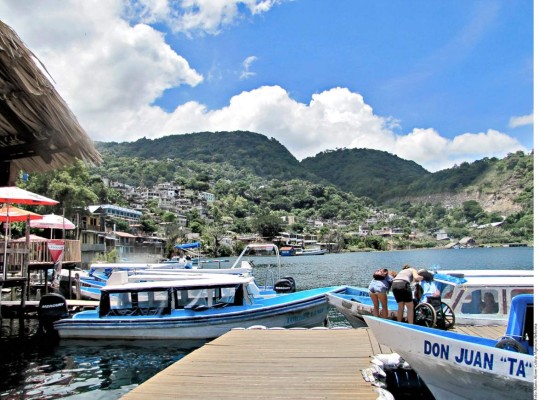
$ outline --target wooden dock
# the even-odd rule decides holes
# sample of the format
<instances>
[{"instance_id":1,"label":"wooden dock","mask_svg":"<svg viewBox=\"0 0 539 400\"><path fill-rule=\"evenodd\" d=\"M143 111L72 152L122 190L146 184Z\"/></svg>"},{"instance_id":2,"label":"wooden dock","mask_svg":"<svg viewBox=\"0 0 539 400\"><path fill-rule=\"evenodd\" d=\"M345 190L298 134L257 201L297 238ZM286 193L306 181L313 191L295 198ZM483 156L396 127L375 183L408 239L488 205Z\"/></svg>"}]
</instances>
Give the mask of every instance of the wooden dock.
<instances>
[{"instance_id":1,"label":"wooden dock","mask_svg":"<svg viewBox=\"0 0 539 400\"><path fill-rule=\"evenodd\" d=\"M371 384L363 379L361 370L370 367L371 355L393 352L390 348L379 344L368 328L345 329L294 329L280 330L276 329L254 330L245 329L233 330L199 348L125 395L123 400L168 399L276 399L377 399L378 395ZM492 327L458 327L458 332L499 339L505 332L505 326Z\"/></svg>"}]
</instances>

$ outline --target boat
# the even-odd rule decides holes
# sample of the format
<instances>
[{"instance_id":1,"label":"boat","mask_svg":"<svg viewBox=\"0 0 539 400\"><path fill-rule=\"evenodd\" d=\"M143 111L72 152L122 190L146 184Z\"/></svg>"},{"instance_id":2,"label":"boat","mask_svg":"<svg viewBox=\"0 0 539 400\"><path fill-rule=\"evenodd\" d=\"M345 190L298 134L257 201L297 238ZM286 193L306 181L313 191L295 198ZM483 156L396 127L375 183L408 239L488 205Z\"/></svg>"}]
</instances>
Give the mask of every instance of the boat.
<instances>
[{"instance_id":1,"label":"boat","mask_svg":"<svg viewBox=\"0 0 539 400\"><path fill-rule=\"evenodd\" d=\"M283 256L295 256L296 254L296 248L292 246L285 246L280 248L280 255Z\"/></svg>"},{"instance_id":2,"label":"boat","mask_svg":"<svg viewBox=\"0 0 539 400\"><path fill-rule=\"evenodd\" d=\"M230 274L252 276L253 263L248 261L243 260L232 268L185 268L180 264L167 264L163 263L155 264L92 264L88 272L84 274L80 274L78 279L72 287L72 291L78 298L92 300L99 300L101 295L101 288L107 285L111 276L119 271L126 271L128 275L128 281L169 280L173 280L179 276L194 274ZM172 268L171 265L176 265L176 268Z\"/></svg>"},{"instance_id":3,"label":"boat","mask_svg":"<svg viewBox=\"0 0 539 400\"><path fill-rule=\"evenodd\" d=\"M304 249L302 250L296 251L296 256L316 255L323 255L327 253L327 249Z\"/></svg>"},{"instance_id":4,"label":"boat","mask_svg":"<svg viewBox=\"0 0 539 400\"><path fill-rule=\"evenodd\" d=\"M234 328L256 326L291 328L324 326L329 309L325 295L329 292L337 292L345 289L341 286L324 287L296 292L286 292L289 285L284 285L283 294L277 282L275 288L276 293L272 295L262 295L252 276L246 276L227 274L213 274L183 275L182 279L139 282L127 282L127 275L124 270L125 283L102 286L99 307L95 310L84 311L74 314L72 318L64 318L54 322L54 328L61 339L165 339L206 340L215 338Z\"/></svg>"},{"instance_id":5,"label":"boat","mask_svg":"<svg viewBox=\"0 0 539 400\"><path fill-rule=\"evenodd\" d=\"M328 293L327 297L329 304L337 309L347 320L353 328L363 328L367 326L363 316L368 315L373 315L373 310L374 306L369 294L369 290L365 288L346 286L344 291L337 293ZM396 319L398 306L396 301L392 293L388 292L388 317L391 319ZM406 317L406 309L404 312Z\"/></svg>"},{"instance_id":6,"label":"boat","mask_svg":"<svg viewBox=\"0 0 539 400\"><path fill-rule=\"evenodd\" d=\"M461 334L450 331L445 331L368 316L364 319L379 343L390 347L404 359L421 378L435 398L453 400L532 399L534 392L534 353L533 294L523 294L513 297L506 333L500 340L496 340Z\"/></svg>"},{"instance_id":7,"label":"boat","mask_svg":"<svg viewBox=\"0 0 539 400\"><path fill-rule=\"evenodd\" d=\"M506 325L509 317L509 306L512 298L520 294L533 293L533 286L534 270L448 270L446 271L434 271L434 281L441 295L442 306L450 308L456 325ZM353 327L365 327L364 315L372 315L373 304L367 288L362 288L347 286L344 292L336 294L328 294L328 302L344 316ZM388 314L390 319L396 319L398 306L392 294L388 292ZM483 308L485 297L493 299L492 307L490 310Z\"/></svg>"},{"instance_id":8,"label":"boat","mask_svg":"<svg viewBox=\"0 0 539 400\"><path fill-rule=\"evenodd\" d=\"M294 256L317 255L322 255L327 253L327 249L315 248L306 248L290 246L285 246L280 249L280 256Z\"/></svg>"}]
</instances>

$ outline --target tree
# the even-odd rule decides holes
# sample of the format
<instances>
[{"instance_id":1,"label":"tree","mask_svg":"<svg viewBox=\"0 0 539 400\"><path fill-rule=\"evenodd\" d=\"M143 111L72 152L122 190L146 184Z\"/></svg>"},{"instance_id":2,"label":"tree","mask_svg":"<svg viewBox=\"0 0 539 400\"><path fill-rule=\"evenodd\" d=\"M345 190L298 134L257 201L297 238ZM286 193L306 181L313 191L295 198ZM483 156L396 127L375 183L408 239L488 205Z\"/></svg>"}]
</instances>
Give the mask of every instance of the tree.
<instances>
[{"instance_id":1,"label":"tree","mask_svg":"<svg viewBox=\"0 0 539 400\"><path fill-rule=\"evenodd\" d=\"M90 178L88 170L80 160L71 165L57 170L42 174L31 175L27 183L21 183L21 186L30 191L41 194L59 201L59 204L52 208L48 207L39 209L37 213L50 213L51 211L62 216L64 208L66 216L71 217L75 215L77 210L99 202L99 196L94 193L88 185Z\"/></svg>"},{"instance_id":2,"label":"tree","mask_svg":"<svg viewBox=\"0 0 539 400\"><path fill-rule=\"evenodd\" d=\"M278 235L281 230L281 225L282 221L278 216L271 214L261 214L253 219L252 224L253 230L261 235L263 238L270 239Z\"/></svg>"},{"instance_id":3,"label":"tree","mask_svg":"<svg viewBox=\"0 0 539 400\"><path fill-rule=\"evenodd\" d=\"M484 211L478 202L474 200L464 201L462 208L462 210L466 219L471 222L476 220L478 215Z\"/></svg>"}]
</instances>

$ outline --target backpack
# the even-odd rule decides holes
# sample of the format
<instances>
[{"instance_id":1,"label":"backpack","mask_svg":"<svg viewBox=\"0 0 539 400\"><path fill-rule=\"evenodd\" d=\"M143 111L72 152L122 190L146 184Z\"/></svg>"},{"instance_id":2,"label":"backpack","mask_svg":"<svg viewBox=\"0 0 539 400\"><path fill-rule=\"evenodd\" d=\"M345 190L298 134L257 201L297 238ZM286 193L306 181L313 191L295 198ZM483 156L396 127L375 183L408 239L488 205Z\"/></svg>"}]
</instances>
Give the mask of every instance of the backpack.
<instances>
[{"instance_id":1,"label":"backpack","mask_svg":"<svg viewBox=\"0 0 539 400\"><path fill-rule=\"evenodd\" d=\"M379 269L374 272L373 277L376 280L385 280L388 275L388 270L384 268L380 269Z\"/></svg>"}]
</instances>

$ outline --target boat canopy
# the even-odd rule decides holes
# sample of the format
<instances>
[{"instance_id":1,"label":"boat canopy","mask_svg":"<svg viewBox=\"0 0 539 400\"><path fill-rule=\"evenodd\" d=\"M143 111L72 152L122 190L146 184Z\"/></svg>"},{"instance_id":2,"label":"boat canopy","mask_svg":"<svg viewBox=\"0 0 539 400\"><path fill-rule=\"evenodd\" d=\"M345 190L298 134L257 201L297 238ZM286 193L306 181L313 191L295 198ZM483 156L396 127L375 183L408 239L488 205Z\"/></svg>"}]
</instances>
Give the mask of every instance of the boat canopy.
<instances>
[{"instance_id":1,"label":"boat canopy","mask_svg":"<svg viewBox=\"0 0 539 400\"><path fill-rule=\"evenodd\" d=\"M193 243L188 243L176 245L175 247L179 249L189 249L202 247L200 242L195 242Z\"/></svg>"},{"instance_id":2,"label":"boat canopy","mask_svg":"<svg viewBox=\"0 0 539 400\"><path fill-rule=\"evenodd\" d=\"M253 281L253 277L244 277L239 275L219 274L194 274L188 278L173 280L141 282L126 283L118 285L108 285L101 288L101 292L119 292L140 291L157 290L173 288L182 289L210 288L240 285L246 285Z\"/></svg>"},{"instance_id":3,"label":"boat canopy","mask_svg":"<svg viewBox=\"0 0 539 400\"><path fill-rule=\"evenodd\" d=\"M467 279L459 277L457 277L443 273L435 273L434 278L435 281L449 283L455 285L462 285L466 283Z\"/></svg>"}]
</instances>

